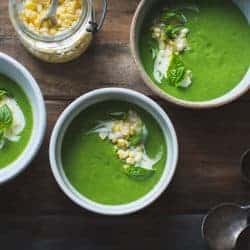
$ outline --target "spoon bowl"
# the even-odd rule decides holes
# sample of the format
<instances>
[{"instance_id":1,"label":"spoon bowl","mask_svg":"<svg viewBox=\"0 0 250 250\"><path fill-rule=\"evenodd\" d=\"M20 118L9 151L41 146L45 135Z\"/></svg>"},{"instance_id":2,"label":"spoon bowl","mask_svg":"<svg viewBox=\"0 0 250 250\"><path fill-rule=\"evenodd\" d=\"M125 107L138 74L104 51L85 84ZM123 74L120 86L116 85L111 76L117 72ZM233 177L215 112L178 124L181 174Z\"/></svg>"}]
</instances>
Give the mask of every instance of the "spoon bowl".
<instances>
[{"instance_id":1,"label":"spoon bowl","mask_svg":"<svg viewBox=\"0 0 250 250\"><path fill-rule=\"evenodd\" d=\"M246 250L250 249L250 226L247 227L247 228L243 230L239 236L238 240L237 241L235 250Z\"/></svg>"},{"instance_id":2,"label":"spoon bowl","mask_svg":"<svg viewBox=\"0 0 250 250\"><path fill-rule=\"evenodd\" d=\"M250 149L248 150L242 155L241 160L241 173L244 180L250 184Z\"/></svg>"},{"instance_id":3,"label":"spoon bowl","mask_svg":"<svg viewBox=\"0 0 250 250\"><path fill-rule=\"evenodd\" d=\"M238 238L242 231L247 227L248 219L248 210L247 212L248 207L242 207L232 203L233 204L227 203L229 204L223 204L216 207L212 209L204 219L202 225L202 236L207 242L210 248L216 250L229 250L234 249Z\"/></svg>"}]
</instances>

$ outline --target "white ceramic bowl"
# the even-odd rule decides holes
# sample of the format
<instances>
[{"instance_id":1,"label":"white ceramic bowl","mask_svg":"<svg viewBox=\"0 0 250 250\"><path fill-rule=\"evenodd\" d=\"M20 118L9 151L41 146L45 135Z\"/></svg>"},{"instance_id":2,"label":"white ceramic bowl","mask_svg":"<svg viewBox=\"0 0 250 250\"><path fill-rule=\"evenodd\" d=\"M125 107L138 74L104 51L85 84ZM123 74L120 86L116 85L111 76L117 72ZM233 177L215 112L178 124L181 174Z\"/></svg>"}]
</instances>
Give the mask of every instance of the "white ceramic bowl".
<instances>
[{"instance_id":1,"label":"white ceramic bowl","mask_svg":"<svg viewBox=\"0 0 250 250\"><path fill-rule=\"evenodd\" d=\"M44 101L39 87L35 80L25 67L15 60L7 55L0 52L0 74L4 75L16 82L23 89L27 96L31 104L33 113L33 128L32 132L31 137L28 144L22 154L12 163L4 168L0 170L0 184L4 183L9 180L15 177L27 167L31 161L38 151L44 138L44 134L46 126L46 114Z\"/></svg>"},{"instance_id":2,"label":"white ceramic bowl","mask_svg":"<svg viewBox=\"0 0 250 250\"><path fill-rule=\"evenodd\" d=\"M207 101L195 102L182 100L175 97L167 93L161 89L154 83L145 70L140 56L139 49L139 39L141 28L144 22L145 18L149 15L154 5L162 0L141 0L134 15L131 27L130 34L130 44L133 57L141 75L145 83L158 95L162 98L174 104L188 108L198 109L211 108L222 106L233 101L238 98L250 89L250 68L246 73L241 81L235 88L228 92L224 95L215 99ZM250 0L232 0L240 9L250 23Z\"/></svg>"},{"instance_id":3,"label":"white ceramic bowl","mask_svg":"<svg viewBox=\"0 0 250 250\"><path fill-rule=\"evenodd\" d=\"M147 206L159 197L163 191L167 188L171 181L175 172L178 158L178 145L175 130L169 118L160 106L149 98L142 94L131 90L119 88L105 88L90 92L80 97L71 104L69 106L62 114L57 122L53 131L50 143L50 164L55 178L60 187L67 196L75 203L84 208L96 213L108 215L122 215L135 212ZM105 205L94 202L80 194L70 183L65 175L62 165L61 156L61 147L65 132L72 121L81 111L94 104L108 100L117 100L124 101L135 104L150 113L156 120L159 124L164 134L168 149L168 155L165 169L159 181L151 191L143 197L135 201L125 205Z\"/></svg>"}]
</instances>

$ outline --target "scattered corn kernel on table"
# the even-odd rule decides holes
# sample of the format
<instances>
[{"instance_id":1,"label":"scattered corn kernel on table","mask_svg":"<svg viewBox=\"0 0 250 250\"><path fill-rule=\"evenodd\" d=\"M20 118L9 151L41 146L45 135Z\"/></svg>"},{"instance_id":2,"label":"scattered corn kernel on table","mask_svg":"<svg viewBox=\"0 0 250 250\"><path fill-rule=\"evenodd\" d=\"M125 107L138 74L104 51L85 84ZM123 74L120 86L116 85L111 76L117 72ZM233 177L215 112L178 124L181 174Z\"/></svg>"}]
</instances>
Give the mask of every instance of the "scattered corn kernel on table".
<instances>
[{"instance_id":1,"label":"scattered corn kernel on table","mask_svg":"<svg viewBox=\"0 0 250 250\"><path fill-rule=\"evenodd\" d=\"M8 1L0 1L0 50L16 58L30 70L38 82L45 96L48 112L48 128L46 138L39 154L25 172L12 181L0 187L0 240L2 248L7 250L18 249L61 249L109 250L142 249L200 250L207 249L200 235L200 228L202 218L209 208L223 202L235 202L246 205L250 200L250 187L241 180L239 161L241 155L250 145L250 117L247 110L250 105L250 94L247 94L232 104L215 110L201 111L194 111L172 106L156 97L144 84L137 71L130 53L129 44L129 30L133 14L139 0L110 0L105 25L86 54L71 63L59 65L54 65L41 62L34 58L21 46L11 25L8 15ZM48 153L48 146L51 132L56 120L64 108L79 95L98 88L111 86L129 88L142 92L156 100L168 113L176 128L180 145L180 159L175 177L170 187L155 203L137 214L123 217L110 217L98 216L76 206L60 191L53 177L49 166Z\"/></svg>"}]
</instances>

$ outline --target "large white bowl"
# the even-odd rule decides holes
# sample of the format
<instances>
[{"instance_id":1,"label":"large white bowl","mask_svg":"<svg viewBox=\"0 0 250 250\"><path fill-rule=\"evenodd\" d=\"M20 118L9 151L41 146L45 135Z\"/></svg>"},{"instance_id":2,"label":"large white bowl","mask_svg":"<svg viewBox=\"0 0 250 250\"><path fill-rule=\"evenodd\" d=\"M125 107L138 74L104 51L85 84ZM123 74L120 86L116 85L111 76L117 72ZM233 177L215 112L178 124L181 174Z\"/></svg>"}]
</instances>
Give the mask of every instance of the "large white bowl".
<instances>
[{"instance_id":1,"label":"large white bowl","mask_svg":"<svg viewBox=\"0 0 250 250\"><path fill-rule=\"evenodd\" d=\"M0 184L4 183L9 180L15 177L27 167L31 161L38 151L40 147L43 140L46 126L46 114L44 101L39 87L35 80L25 67L15 60L7 55L0 52L0 74L4 75L14 81L23 89L27 96L31 104L33 113L33 127L31 137L26 147L20 156L12 163L4 168L0 170Z\"/></svg>"},{"instance_id":2,"label":"large white bowl","mask_svg":"<svg viewBox=\"0 0 250 250\"><path fill-rule=\"evenodd\" d=\"M160 106L152 100L144 95L131 90L119 88L105 88L90 92L80 97L71 104L62 114L57 122L53 131L50 143L50 162L52 171L57 182L63 191L72 201L80 206L96 213L108 215L120 215L135 212L147 206L159 197L163 191L167 188L171 181L175 172L178 158L178 145L175 130L169 118ZM61 159L61 150L64 134L74 118L82 111L94 104L108 100L114 100L125 101L136 105L150 113L159 124L163 132L168 149L166 165L163 173L159 181L151 191L143 197L135 201L125 205L104 205L92 201L81 194L71 185L64 172Z\"/></svg>"}]
</instances>

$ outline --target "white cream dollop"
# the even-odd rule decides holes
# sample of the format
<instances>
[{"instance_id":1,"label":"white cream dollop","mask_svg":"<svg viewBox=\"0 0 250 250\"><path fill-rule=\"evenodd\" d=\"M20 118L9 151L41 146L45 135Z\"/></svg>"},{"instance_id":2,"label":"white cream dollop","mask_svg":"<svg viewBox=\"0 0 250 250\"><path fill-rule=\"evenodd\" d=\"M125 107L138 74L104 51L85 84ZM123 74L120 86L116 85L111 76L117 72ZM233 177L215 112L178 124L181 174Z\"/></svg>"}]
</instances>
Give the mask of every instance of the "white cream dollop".
<instances>
[{"instance_id":1,"label":"white cream dollop","mask_svg":"<svg viewBox=\"0 0 250 250\"><path fill-rule=\"evenodd\" d=\"M176 38L172 40L162 40L161 32L161 26L157 26L153 28L153 38L157 39L158 42L158 46L159 50L157 54L152 56L155 57L153 74L156 81L160 84L161 84L163 79L167 78L168 70L175 53L179 54L188 48L187 34L189 33L189 29L185 28L181 30ZM189 69L185 75L184 79L179 84L180 87L186 88L191 85L192 81L192 73Z\"/></svg>"},{"instance_id":2,"label":"white cream dollop","mask_svg":"<svg viewBox=\"0 0 250 250\"><path fill-rule=\"evenodd\" d=\"M26 121L23 113L17 102L13 98L9 97L6 96L0 100L0 107L7 105L11 111L12 112L13 120L12 124L11 124L10 128L6 129L4 133L4 138L8 139L7 140L15 142L19 140L20 138L20 133L22 132L26 125Z\"/></svg>"},{"instance_id":3,"label":"white cream dollop","mask_svg":"<svg viewBox=\"0 0 250 250\"><path fill-rule=\"evenodd\" d=\"M159 83L161 83L163 79L167 77L167 72L173 57L173 51L172 47L168 46L167 45L166 49L160 49L156 57L154 64L154 69L153 73L155 80Z\"/></svg>"}]
</instances>

